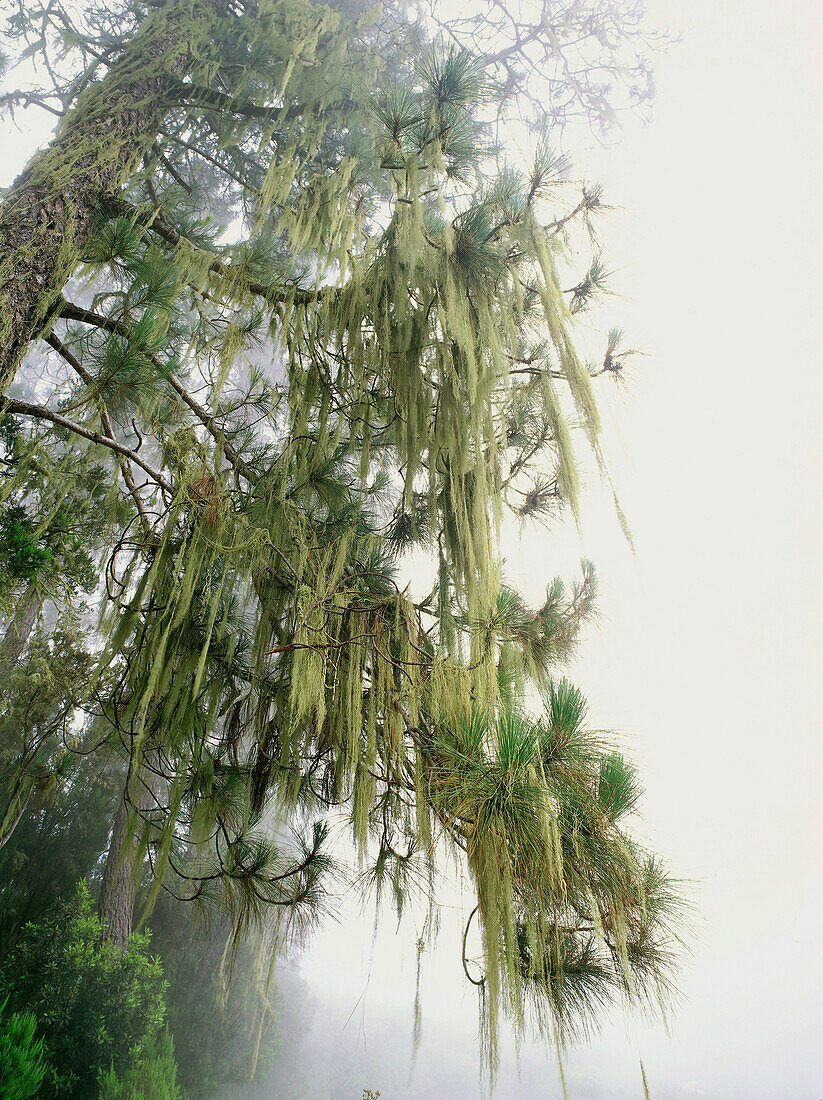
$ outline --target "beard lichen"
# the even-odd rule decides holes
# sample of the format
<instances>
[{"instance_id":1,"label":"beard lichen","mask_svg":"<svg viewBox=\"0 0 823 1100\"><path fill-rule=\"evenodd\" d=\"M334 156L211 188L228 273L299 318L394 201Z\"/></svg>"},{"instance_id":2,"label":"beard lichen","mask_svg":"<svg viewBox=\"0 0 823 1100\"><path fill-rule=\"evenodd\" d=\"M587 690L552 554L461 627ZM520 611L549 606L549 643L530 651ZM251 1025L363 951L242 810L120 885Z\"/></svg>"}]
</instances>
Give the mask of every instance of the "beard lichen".
<instances>
[{"instance_id":1,"label":"beard lichen","mask_svg":"<svg viewBox=\"0 0 823 1100\"><path fill-rule=\"evenodd\" d=\"M500 554L501 500L513 477L511 411L523 397L546 422L535 450L549 449L562 500L577 514L579 481L569 416L576 415L599 461L599 416L588 371L577 354L536 187L502 165L498 184L477 182L496 169L473 111L483 81L478 62L457 50L427 58L402 94L380 98L374 60L350 74L360 27L304 0L270 0L242 19L223 14L216 0L181 0L155 8L107 75L84 90L57 137L12 189L0 215L0 239L5 245L25 204L63 204L65 232L55 253L50 229L7 252L0 278L34 268L50 246L55 268L33 297L29 337L54 320L54 300L80 265L113 334L130 346L138 385L122 388L123 423L149 436L168 481L149 489L144 531L125 523L107 557L99 684L104 720L128 748L132 775L149 766L161 771L152 823L152 901L166 877L182 879L199 900L223 896L241 926L286 903L318 907L319 842L294 872L259 834L264 810L284 820L345 806L359 858L402 899L421 860L430 879L437 853L455 855L473 882L482 952L481 1023L489 1066L495 1067L499 1017L534 1023L550 1038L585 1030L608 997L668 993L670 888L664 874L620 831L616 782L603 780L604 745L584 728L580 697L552 677L592 604L589 582L566 603L557 589L537 611L504 595ZM245 246L219 246L217 233L157 194L140 166L167 118L217 150L253 140L264 165L247 208ZM438 562L432 596L416 603L403 586L398 549L388 536L401 522ZM104 200L129 183L118 213L129 247L116 255L86 247L108 224ZM248 64L215 91L219 46L239 27ZM102 348L78 337L73 346L91 363L99 402L114 401L116 378L101 370ZM557 366L523 377L514 370L535 335L546 341ZM530 719L524 703L531 682L546 692L546 718ZM0 344L19 341L13 308L0 329Z\"/></svg>"}]
</instances>

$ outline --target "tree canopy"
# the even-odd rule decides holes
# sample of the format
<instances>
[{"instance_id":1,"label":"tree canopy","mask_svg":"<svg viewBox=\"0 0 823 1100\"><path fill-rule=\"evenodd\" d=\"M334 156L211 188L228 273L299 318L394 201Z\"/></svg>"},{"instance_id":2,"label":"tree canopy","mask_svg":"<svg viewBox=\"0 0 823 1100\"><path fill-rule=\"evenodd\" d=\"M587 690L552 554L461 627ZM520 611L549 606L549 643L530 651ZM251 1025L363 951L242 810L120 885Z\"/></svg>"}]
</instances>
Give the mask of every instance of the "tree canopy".
<instances>
[{"instance_id":1,"label":"tree canopy","mask_svg":"<svg viewBox=\"0 0 823 1100\"><path fill-rule=\"evenodd\" d=\"M49 684L36 723L3 719L4 844L26 814L47 813L48 790L89 757L120 778L99 903L108 938L125 950L134 916L148 921L160 895L229 914L236 942L275 921L279 937L312 928L343 869L328 849L328 820L346 819L362 885L392 892L399 913L410 891L432 892L436 859L454 855L476 889L482 965L463 964L480 993L485 1047L493 1068L499 1016L536 1024L552 1041L586 1030L613 996L640 1003L668 999L676 946L677 893L659 860L633 841L624 821L640 799L636 772L603 734L587 729L585 697L559 674L593 608L596 581L589 562L574 585L550 579L543 604L532 608L505 582L498 548L504 515L528 521L579 507L578 448L586 448L603 468L595 387L622 370L620 332L604 334L597 361L580 355L575 327L606 278L593 231L588 257L571 248L575 227L590 228L603 201L599 187L574 184L550 129L575 112L604 127L623 103L601 78L610 73L641 104L650 89L647 64L632 51L644 28L635 7L549 4L516 31L503 4L456 21L389 3L379 12L356 0L325 6L302 0L159 0L88 7L22 3L6 23L8 40L33 65L34 80L4 97L8 109L39 107L60 116L54 139L34 156L0 205L0 372L4 380L0 522L4 632L0 668L9 686L4 715L20 714L34 687ZM529 157L517 159L505 143L505 124L520 114L536 128ZM408 578L412 559L431 570L429 591L415 595ZM47 600L60 627L50 640L36 628Z\"/></svg>"}]
</instances>

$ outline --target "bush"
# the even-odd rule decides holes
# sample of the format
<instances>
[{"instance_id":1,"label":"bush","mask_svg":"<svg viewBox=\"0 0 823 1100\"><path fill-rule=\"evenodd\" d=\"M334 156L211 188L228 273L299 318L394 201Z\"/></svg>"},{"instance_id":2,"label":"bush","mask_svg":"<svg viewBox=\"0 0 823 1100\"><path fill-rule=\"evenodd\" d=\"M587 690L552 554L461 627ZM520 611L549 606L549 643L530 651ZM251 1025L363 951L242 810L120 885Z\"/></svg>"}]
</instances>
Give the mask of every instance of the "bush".
<instances>
[{"instance_id":1,"label":"bush","mask_svg":"<svg viewBox=\"0 0 823 1100\"><path fill-rule=\"evenodd\" d=\"M5 959L1 976L13 1010L34 1013L52 1066L42 1089L43 1098L86 1098L95 1094L99 1072L111 1067L118 1075L139 1059L164 1022L166 984L159 960L148 955L148 935L133 934L124 952L102 938L102 926L85 883L79 885L72 902L60 904L42 923L27 925L19 944Z\"/></svg>"},{"instance_id":2,"label":"bush","mask_svg":"<svg viewBox=\"0 0 823 1100\"><path fill-rule=\"evenodd\" d=\"M5 1020L0 1019L0 1095L6 1100L25 1100L37 1096L48 1068L44 1055L42 1039L34 1039L36 1023L35 1018L31 1013L14 1013ZM6 1008L6 1000L0 1007L0 1018Z\"/></svg>"},{"instance_id":3,"label":"bush","mask_svg":"<svg viewBox=\"0 0 823 1100\"><path fill-rule=\"evenodd\" d=\"M141 1057L132 1064L120 1078L112 1067L107 1073L100 1075L98 1100L180 1100L181 1090L177 1082L177 1065L175 1059L172 1035L166 1030L149 1041Z\"/></svg>"}]
</instances>

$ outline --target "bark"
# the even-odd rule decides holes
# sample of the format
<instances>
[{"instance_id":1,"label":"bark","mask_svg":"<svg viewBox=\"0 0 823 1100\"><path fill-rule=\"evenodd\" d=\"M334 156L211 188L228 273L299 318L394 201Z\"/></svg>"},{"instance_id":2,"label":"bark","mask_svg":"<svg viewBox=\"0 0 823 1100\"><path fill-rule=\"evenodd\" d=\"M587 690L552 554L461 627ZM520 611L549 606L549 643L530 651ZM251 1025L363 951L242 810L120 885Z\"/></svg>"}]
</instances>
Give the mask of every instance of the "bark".
<instances>
[{"instance_id":1,"label":"bark","mask_svg":"<svg viewBox=\"0 0 823 1100\"><path fill-rule=\"evenodd\" d=\"M168 92L189 72L201 47L219 0L170 0L147 18L107 74L85 90L62 121L51 144L35 156L10 189L0 209L0 395L8 389L30 342L47 332L59 298L106 203L117 195L153 144L168 109ZM194 34L199 23L205 34Z\"/></svg>"},{"instance_id":2,"label":"bark","mask_svg":"<svg viewBox=\"0 0 823 1100\"><path fill-rule=\"evenodd\" d=\"M141 836L145 821L140 811L149 810L153 803L153 791L147 769L139 767L132 772L125 788L115 816L102 881L99 908L99 913L104 923L104 936L120 949L125 949L132 930L135 899L145 851Z\"/></svg>"},{"instance_id":3,"label":"bark","mask_svg":"<svg viewBox=\"0 0 823 1100\"><path fill-rule=\"evenodd\" d=\"M2 849L13 834L24 814L35 791L35 785L34 778L22 771L16 779L14 788L8 802L4 816L0 825L0 849Z\"/></svg>"},{"instance_id":4,"label":"bark","mask_svg":"<svg viewBox=\"0 0 823 1100\"><path fill-rule=\"evenodd\" d=\"M19 661L36 621L42 605L42 596L38 587L34 582L30 582L21 596L0 644L0 691L6 679Z\"/></svg>"}]
</instances>

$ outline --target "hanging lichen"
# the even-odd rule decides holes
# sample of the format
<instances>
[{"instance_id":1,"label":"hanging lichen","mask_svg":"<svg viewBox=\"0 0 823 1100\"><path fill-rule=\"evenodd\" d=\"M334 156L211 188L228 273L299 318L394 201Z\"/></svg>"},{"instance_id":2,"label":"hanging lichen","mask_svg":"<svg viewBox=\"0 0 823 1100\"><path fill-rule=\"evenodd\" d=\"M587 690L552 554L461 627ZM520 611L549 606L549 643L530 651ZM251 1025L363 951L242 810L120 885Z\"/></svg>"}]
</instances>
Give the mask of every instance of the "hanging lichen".
<instances>
[{"instance_id":1,"label":"hanging lichen","mask_svg":"<svg viewBox=\"0 0 823 1100\"><path fill-rule=\"evenodd\" d=\"M573 417L601 461L591 372L577 355L547 208L557 163L541 146L531 170L519 173L495 154L479 111L485 89L481 62L457 48L384 58L366 48L369 26L302 0L270 0L231 18L206 0L159 5L139 33L151 48L138 74L135 47L82 92L57 144L35 161L24 185L57 202L95 149L95 215L67 212L59 264L31 322L66 368L48 408L10 399L6 413L34 417L83 440L89 455L109 454L125 487L105 553L98 719L129 758L129 777L154 776L154 804L139 829L154 862L146 912L168 879L195 901L223 900L240 931L278 907L309 920L321 905L325 826L304 830L288 848L276 830L332 808L347 814L365 882L391 891L399 915L413 886L432 883L435 858L445 852L461 860L477 894L484 1043L493 1068L500 1017L562 1037L587 1024L606 996L666 993L669 941L666 876L624 834L618 820L632 805L632 770L583 728L583 699L554 672L571 650L594 601L592 570L569 594L556 582L534 609L504 585L499 549L503 502L520 494L523 517L560 500L577 515L579 484ZM416 602L403 585L403 552L414 547L430 555L438 572L431 595ZM139 116L137 130L116 124L106 151L99 134L112 86ZM535 721L524 708L531 685L546 694L546 717ZM31 447L4 493L20 491L36 449ZM82 278L82 295L64 288L74 273ZM223 243L232 218L242 240ZM68 458L49 475L66 476Z\"/></svg>"}]
</instances>

